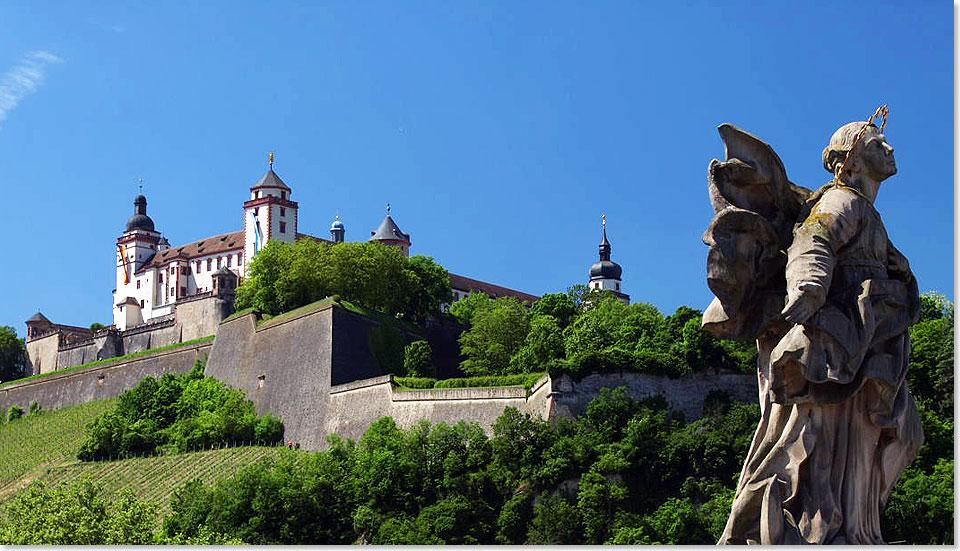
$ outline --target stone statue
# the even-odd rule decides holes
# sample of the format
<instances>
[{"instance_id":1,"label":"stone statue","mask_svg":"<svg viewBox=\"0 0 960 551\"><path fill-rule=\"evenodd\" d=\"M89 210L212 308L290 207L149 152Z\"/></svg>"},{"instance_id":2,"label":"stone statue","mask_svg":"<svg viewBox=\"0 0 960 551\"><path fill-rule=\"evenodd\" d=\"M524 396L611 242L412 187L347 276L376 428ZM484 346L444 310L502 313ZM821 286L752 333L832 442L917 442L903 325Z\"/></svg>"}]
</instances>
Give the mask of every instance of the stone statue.
<instances>
[{"instance_id":1,"label":"stone statue","mask_svg":"<svg viewBox=\"0 0 960 551\"><path fill-rule=\"evenodd\" d=\"M919 319L918 286L905 257L892 245L873 203L881 183L897 172L892 149L882 133L887 112L884 106L869 121L849 123L835 132L823 154L824 167L836 178L815 192L791 183L777 154L763 141L729 124L718 127L726 147L727 161L712 160L709 169L709 192L716 214L704 236L708 252L708 285L716 296L703 315L703 327L721 339L755 339L759 350L758 375L762 416L746 458L721 544L882 544L879 514L902 470L913 460L924 438L918 413L905 381L909 351L908 327ZM881 112L884 122L879 130L872 121Z\"/></svg>"}]
</instances>

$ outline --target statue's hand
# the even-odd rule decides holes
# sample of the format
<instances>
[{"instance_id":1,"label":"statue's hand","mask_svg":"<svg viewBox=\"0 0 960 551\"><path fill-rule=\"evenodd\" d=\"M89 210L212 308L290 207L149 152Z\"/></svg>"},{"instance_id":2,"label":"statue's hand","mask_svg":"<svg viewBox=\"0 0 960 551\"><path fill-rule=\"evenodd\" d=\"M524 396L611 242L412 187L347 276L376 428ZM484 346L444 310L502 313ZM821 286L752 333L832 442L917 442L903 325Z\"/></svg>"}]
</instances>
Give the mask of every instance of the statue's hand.
<instances>
[{"instance_id":1,"label":"statue's hand","mask_svg":"<svg viewBox=\"0 0 960 551\"><path fill-rule=\"evenodd\" d=\"M805 322L823 305L826 293L824 287L818 283L807 282L799 285L797 289L791 289L788 293L788 301L781 313L787 322L795 324L801 324Z\"/></svg>"}]
</instances>

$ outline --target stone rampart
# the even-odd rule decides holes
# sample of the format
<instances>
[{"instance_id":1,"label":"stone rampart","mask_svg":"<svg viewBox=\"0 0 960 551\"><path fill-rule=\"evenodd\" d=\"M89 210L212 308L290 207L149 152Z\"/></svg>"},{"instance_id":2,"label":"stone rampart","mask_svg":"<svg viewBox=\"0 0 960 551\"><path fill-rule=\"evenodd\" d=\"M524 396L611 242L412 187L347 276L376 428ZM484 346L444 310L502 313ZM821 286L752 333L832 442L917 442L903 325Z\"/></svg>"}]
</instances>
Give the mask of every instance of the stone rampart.
<instances>
[{"instance_id":1,"label":"stone rampart","mask_svg":"<svg viewBox=\"0 0 960 551\"><path fill-rule=\"evenodd\" d=\"M132 358L81 369L55 373L42 377L0 387L0 411L4 411L12 405L20 405L26 409L34 400L44 409L54 409L117 396L123 391L133 387L147 376L159 377L166 373L188 372L192 368L195 361L204 357L208 354L212 346L210 342L200 342Z\"/></svg>"},{"instance_id":2,"label":"stone rampart","mask_svg":"<svg viewBox=\"0 0 960 551\"><path fill-rule=\"evenodd\" d=\"M205 373L247 393L256 404L258 414L273 413L284 421L287 438L296 441L308 449L316 449L322 446L325 436L323 421L325 416L331 377L331 328L334 308L330 303L285 314L258 324L258 316L251 312L221 323L210 355Z\"/></svg>"},{"instance_id":3,"label":"stone rampart","mask_svg":"<svg viewBox=\"0 0 960 551\"><path fill-rule=\"evenodd\" d=\"M674 379L662 376L634 373L591 374L578 381L564 375L553 381L554 405L553 416L578 417L584 413L590 400L599 394L602 388L613 388L624 386L631 397L640 399L663 394L672 409L683 412L688 421L702 417L703 401L711 391L727 392L732 401L740 403L758 403L758 389L756 376L729 372L713 374L692 374Z\"/></svg>"}]
</instances>

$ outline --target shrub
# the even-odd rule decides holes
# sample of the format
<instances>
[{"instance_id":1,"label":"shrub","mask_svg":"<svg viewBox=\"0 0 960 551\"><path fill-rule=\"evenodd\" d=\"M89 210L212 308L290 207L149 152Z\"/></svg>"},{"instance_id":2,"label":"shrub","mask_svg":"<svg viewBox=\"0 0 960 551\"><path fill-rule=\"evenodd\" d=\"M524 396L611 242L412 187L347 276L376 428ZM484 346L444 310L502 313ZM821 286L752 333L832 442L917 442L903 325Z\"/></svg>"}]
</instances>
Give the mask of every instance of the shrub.
<instances>
[{"instance_id":1,"label":"shrub","mask_svg":"<svg viewBox=\"0 0 960 551\"><path fill-rule=\"evenodd\" d=\"M24 410L21 406L17 405L13 405L9 407L6 417L7 422L11 422L15 420L20 419L24 414Z\"/></svg>"},{"instance_id":2,"label":"shrub","mask_svg":"<svg viewBox=\"0 0 960 551\"><path fill-rule=\"evenodd\" d=\"M407 376L412 377L436 377L436 371L432 358L432 351L428 342L424 340L418 340L407 345L404 350L404 371Z\"/></svg>"},{"instance_id":3,"label":"shrub","mask_svg":"<svg viewBox=\"0 0 960 551\"><path fill-rule=\"evenodd\" d=\"M437 380L433 378L423 377L395 377L394 382L400 386L415 389L429 389L433 388Z\"/></svg>"},{"instance_id":4,"label":"shrub","mask_svg":"<svg viewBox=\"0 0 960 551\"><path fill-rule=\"evenodd\" d=\"M32 401L29 406L29 415L38 415L43 412L41 407L37 401Z\"/></svg>"}]
</instances>

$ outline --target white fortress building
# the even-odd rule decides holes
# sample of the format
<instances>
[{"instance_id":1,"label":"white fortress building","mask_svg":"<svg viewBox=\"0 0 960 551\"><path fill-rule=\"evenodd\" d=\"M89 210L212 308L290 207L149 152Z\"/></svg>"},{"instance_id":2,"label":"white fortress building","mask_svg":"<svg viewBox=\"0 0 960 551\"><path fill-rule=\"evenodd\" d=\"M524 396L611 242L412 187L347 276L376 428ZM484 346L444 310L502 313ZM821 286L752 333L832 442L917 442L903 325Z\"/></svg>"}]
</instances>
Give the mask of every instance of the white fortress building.
<instances>
[{"instance_id":1,"label":"white fortress building","mask_svg":"<svg viewBox=\"0 0 960 551\"><path fill-rule=\"evenodd\" d=\"M215 334L220 322L233 311L235 292L255 255L271 240L291 242L304 238L335 244L345 242L346 227L338 215L331 225L329 240L299 232L299 204L291 199L293 191L274 171L272 152L268 171L249 191L249 199L243 203L244 223L242 229L209 237L179 246L171 246L147 212L147 198L141 194L134 199L134 210L116 244L116 284L112 301L113 325L98 330L53 323L39 312L27 320L27 350L33 374L45 373L108 358L193 340ZM604 220L600 260L590 268L589 288L610 290L626 303L630 297L621 291L621 267L611 261ZM493 298L511 296L530 303L539 300L538 296L450 273L454 301L464 298L471 292L481 292ZM410 235L402 231L392 217L388 204L386 216L368 240L399 248L404 256L409 256L412 243Z\"/></svg>"},{"instance_id":2,"label":"white fortress building","mask_svg":"<svg viewBox=\"0 0 960 551\"><path fill-rule=\"evenodd\" d=\"M243 279L246 268L260 249L271 240L292 242L303 237L333 243L344 242L346 228L338 216L331 226L329 239L299 233L299 204L291 199L292 189L273 171L272 161L269 170L250 190L250 198L244 204L244 227L237 231L213 236L181 246L171 247L147 212L147 199L141 194L134 200L134 213L126 223L125 231L117 240L116 288L114 292L113 315L114 327L121 331L173 315L178 302L232 291ZM494 297L510 295L529 302L537 300L537 296L456 275L450 275L456 301L473 291L480 291ZM405 257L410 255L411 235L402 232L390 214L388 206L388 213L376 230L371 232L370 240L400 248Z\"/></svg>"}]
</instances>

